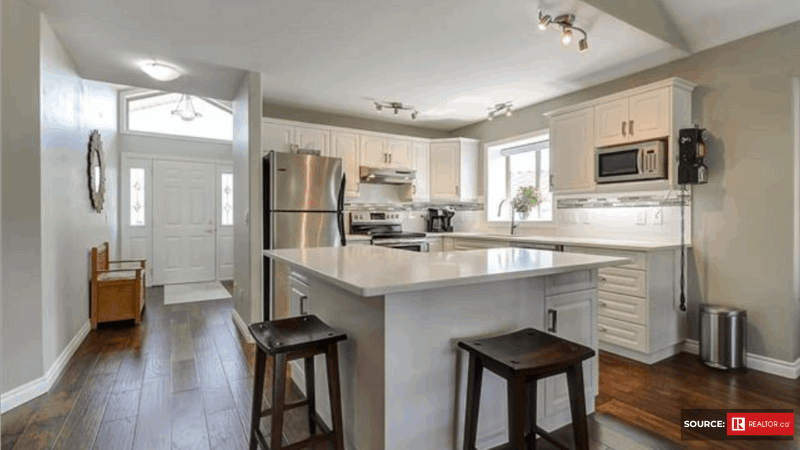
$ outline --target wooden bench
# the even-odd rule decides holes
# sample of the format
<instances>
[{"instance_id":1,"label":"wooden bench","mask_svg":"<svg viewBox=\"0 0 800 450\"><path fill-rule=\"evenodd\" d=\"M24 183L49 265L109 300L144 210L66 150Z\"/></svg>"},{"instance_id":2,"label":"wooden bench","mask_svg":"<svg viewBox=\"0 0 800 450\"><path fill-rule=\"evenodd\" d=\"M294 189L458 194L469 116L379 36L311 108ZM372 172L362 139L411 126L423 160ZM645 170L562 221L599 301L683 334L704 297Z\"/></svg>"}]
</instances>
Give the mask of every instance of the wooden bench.
<instances>
[{"instance_id":1,"label":"wooden bench","mask_svg":"<svg viewBox=\"0 0 800 450\"><path fill-rule=\"evenodd\" d=\"M141 320L141 315L146 302L145 275L146 259L119 260L113 261L109 260L109 245L106 241L101 246L92 248L91 255L92 274L90 283L91 323L92 329L97 329L97 323L133 319L138 325ZM115 264L115 268L111 269L110 264Z\"/></svg>"}]
</instances>

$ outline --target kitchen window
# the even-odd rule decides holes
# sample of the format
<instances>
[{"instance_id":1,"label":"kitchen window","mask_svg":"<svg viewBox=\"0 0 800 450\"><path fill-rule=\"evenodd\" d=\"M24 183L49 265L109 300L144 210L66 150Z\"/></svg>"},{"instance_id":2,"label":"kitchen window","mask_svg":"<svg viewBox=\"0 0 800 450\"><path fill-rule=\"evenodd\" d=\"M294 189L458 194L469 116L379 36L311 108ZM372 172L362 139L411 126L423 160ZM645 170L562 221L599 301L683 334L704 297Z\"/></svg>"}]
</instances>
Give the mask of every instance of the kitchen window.
<instances>
[{"instance_id":1,"label":"kitchen window","mask_svg":"<svg viewBox=\"0 0 800 450\"><path fill-rule=\"evenodd\" d=\"M511 208L508 204L521 186L533 186L539 189L542 199L539 205L533 208L527 218L522 218L519 213L516 219L521 222L534 222L551 221L553 216L552 199L549 181L550 177L549 136L546 131L534 133L487 146L487 221L492 222L510 221ZM498 217L498 210L503 199L509 199L503 206Z\"/></svg>"},{"instance_id":2,"label":"kitchen window","mask_svg":"<svg viewBox=\"0 0 800 450\"><path fill-rule=\"evenodd\" d=\"M160 135L230 142L233 136L233 117L230 102L177 93L137 90L122 95L123 115L123 131L131 134Z\"/></svg>"}]
</instances>

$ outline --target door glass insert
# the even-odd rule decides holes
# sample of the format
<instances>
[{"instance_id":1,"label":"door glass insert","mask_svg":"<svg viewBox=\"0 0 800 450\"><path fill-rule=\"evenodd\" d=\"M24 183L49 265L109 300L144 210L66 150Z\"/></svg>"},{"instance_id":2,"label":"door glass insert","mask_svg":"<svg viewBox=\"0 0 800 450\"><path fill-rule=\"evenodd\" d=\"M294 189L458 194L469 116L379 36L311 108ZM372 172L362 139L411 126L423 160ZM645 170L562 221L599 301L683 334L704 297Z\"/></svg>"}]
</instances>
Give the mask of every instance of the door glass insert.
<instances>
[{"instance_id":1,"label":"door glass insert","mask_svg":"<svg viewBox=\"0 0 800 450\"><path fill-rule=\"evenodd\" d=\"M145 168L130 168L130 226L145 226Z\"/></svg>"},{"instance_id":2,"label":"door glass insert","mask_svg":"<svg viewBox=\"0 0 800 450\"><path fill-rule=\"evenodd\" d=\"M233 226L233 173L221 173L221 224L224 226Z\"/></svg>"}]
</instances>

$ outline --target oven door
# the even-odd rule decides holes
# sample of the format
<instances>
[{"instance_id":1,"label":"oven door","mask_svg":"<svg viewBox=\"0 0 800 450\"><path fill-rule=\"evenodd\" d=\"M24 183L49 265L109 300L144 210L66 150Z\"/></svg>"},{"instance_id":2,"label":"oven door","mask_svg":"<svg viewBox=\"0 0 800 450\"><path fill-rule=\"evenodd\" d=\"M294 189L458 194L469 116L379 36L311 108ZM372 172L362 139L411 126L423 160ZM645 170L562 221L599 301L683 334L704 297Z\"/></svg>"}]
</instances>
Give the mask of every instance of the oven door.
<instances>
[{"instance_id":1,"label":"oven door","mask_svg":"<svg viewBox=\"0 0 800 450\"><path fill-rule=\"evenodd\" d=\"M409 241L394 240L390 241L378 242L373 242L373 245L411 251L420 252L429 252L429 243L425 241Z\"/></svg>"}]
</instances>

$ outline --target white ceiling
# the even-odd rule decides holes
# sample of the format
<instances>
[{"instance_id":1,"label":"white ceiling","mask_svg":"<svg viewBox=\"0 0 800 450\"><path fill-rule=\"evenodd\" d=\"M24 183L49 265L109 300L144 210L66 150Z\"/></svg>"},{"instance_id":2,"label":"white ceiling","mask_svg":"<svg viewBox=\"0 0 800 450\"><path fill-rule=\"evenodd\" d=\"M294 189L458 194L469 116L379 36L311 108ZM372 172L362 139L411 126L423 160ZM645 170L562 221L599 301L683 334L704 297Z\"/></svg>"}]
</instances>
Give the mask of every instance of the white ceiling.
<instances>
[{"instance_id":1,"label":"white ceiling","mask_svg":"<svg viewBox=\"0 0 800 450\"><path fill-rule=\"evenodd\" d=\"M360 0L304 0L282 1L240 0L32 0L41 5L50 23L77 62L83 77L115 83L231 99L245 70L261 72L265 100L270 103L449 130L486 118L486 107L509 99L518 108L673 60L696 51L800 19L800 0L772 0L767 10L756 0L646 0L651 9L642 8L639 19L630 9L620 10L612 0L540 0L546 14L575 13L577 24L589 32L590 52L581 56L574 45L562 48L557 30L538 31L536 27L538 0L490 0L367 2ZM178 66L185 75L169 84L153 81L137 69L140 63L154 58ZM420 109L420 117L413 123L408 115L377 114L369 99L402 102ZM653 9L665 12L654 19ZM660 20L669 25L662 34Z\"/></svg>"}]
</instances>

